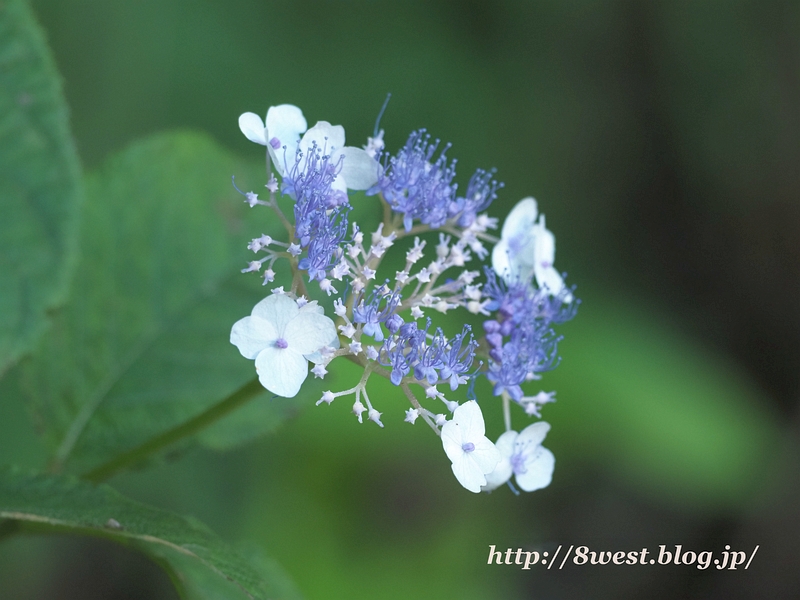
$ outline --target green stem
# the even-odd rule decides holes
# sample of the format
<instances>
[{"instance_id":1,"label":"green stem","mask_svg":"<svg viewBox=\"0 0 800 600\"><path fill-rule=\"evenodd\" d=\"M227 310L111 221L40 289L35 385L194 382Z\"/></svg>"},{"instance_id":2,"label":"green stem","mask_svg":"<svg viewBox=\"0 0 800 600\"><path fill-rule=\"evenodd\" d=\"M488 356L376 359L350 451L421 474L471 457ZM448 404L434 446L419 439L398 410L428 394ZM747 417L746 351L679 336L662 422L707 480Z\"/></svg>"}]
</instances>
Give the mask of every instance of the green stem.
<instances>
[{"instance_id":1,"label":"green stem","mask_svg":"<svg viewBox=\"0 0 800 600\"><path fill-rule=\"evenodd\" d=\"M120 470L138 462L145 458L182 439L197 433L248 402L264 390L258 380L254 379L226 398L190 420L151 439L137 447L123 453L102 465L84 474L82 478L95 482L104 481Z\"/></svg>"}]
</instances>

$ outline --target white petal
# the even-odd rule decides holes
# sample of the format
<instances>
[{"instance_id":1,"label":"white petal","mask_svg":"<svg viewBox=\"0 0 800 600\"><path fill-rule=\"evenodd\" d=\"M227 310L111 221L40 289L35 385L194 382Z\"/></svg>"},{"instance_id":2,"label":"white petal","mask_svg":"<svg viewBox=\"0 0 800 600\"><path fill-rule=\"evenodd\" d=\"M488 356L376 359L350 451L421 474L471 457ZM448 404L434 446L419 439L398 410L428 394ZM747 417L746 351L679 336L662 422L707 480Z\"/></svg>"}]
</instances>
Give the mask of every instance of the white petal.
<instances>
[{"instance_id":1,"label":"white petal","mask_svg":"<svg viewBox=\"0 0 800 600\"><path fill-rule=\"evenodd\" d=\"M452 469L454 474L461 485L473 493L479 493L482 486L486 484L486 480L478 465L465 454L462 458L453 462Z\"/></svg>"},{"instance_id":2,"label":"white petal","mask_svg":"<svg viewBox=\"0 0 800 600\"><path fill-rule=\"evenodd\" d=\"M454 463L462 458L464 454L463 446L464 442L461 429L455 421L451 420L446 422L441 429L441 438L444 450L450 461Z\"/></svg>"},{"instance_id":3,"label":"white petal","mask_svg":"<svg viewBox=\"0 0 800 600\"><path fill-rule=\"evenodd\" d=\"M319 351L324 346L330 346L337 335L336 329L332 320L324 315L315 312L308 311L298 313L287 325L284 331L284 336L290 348L306 355Z\"/></svg>"},{"instance_id":4,"label":"white petal","mask_svg":"<svg viewBox=\"0 0 800 600\"><path fill-rule=\"evenodd\" d=\"M300 109L294 105L286 104L270 107L267 113L265 125L269 136L268 142L277 137L280 146L287 145L291 148L296 145L300 138L307 128L307 123Z\"/></svg>"},{"instance_id":5,"label":"white petal","mask_svg":"<svg viewBox=\"0 0 800 600\"><path fill-rule=\"evenodd\" d=\"M331 185L332 190L340 191L347 196L347 190L348 186L346 181L344 177L340 171L334 179Z\"/></svg>"},{"instance_id":6,"label":"white petal","mask_svg":"<svg viewBox=\"0 0 800 600\"><path fill-rule=\"evenodd\" d=\"M520 488L524 491L528 492L537 490L548 486L551 482L554 469L555 457L548 449L539 446L532 460L525 463L526 473L516 475L516 480Z\"/></svg>"},{"instance_id":7,"label":"white petal","mask_svg":"<svg viewBox=\"0 0 800 600\"><path fill-rule=\"evenodd\" d=\"M554 267L543 268L538 266L535 270L536 279L539 286L541 288L547 287L551 295L558 295L564 286L563 278ZM565 302L571 302L572 298L571 294L568 293L565 298Z\"/></svg>"},{"instance_id":8,"label":"white petal","mask_svg":"<svg viewBox=\"0 0 800 600\"><path fill-rule=\"evenodd\" d=\"M311 312L320 314L324 314L324 309L319 304L316 300L311 300L313 301L308 302L301 307L299 307L300 313L307 312Z\"/></svg>"},{"instance_id":9,"label":"white petal","mask_svg":"<svg viewBox=\"0 0 800 600\"><path fill-rule=\"evenodd\" d=\"M265 126L260 116L251 112L246 112L239 116L239 127L243 134L250 140L265 146L267 142L265 136Z\"/></svg>"},{"instance_id":10,"label":"white petal","mask_svg":"<svg viewBox=\"0 0 800 600\"><path fill-rule=\"evenodd\" d=\"M283 294L272 294L258 303L254 308L252 312L253 316L271 322L275 328L278 337L282 337L287 324L299 313L299 308L294 300Z\"/></svg>"},{"instance_id":11,"label":"white petal","mask_svg":"<svg viewBox=\"0 0 800 600\"><path fill-rule=\"evenodd\" d=\"M491 441L488 438L484 437L474 442L474 450L468 453L470 457L478 466L481 470L483 474L491 473L496 467L502 458L501 454Z\"/></svg>"},{"instance_id":12,"label":"white petal","mask_svg":"<svg viewBox=\"0 0 800 600\"><path fill-rule=\"evenodd\" d=\"M511 281L512 277L511 262L509 256L509 249L507 241L508 240L502 239L494 246L492 253L492 266L496 274L500 276L507 282Z\"/></svg>"},{"instance_id":13,"label":"white petal","mask_svg":"<svg viewBox=\"0 0 800 600\"><path fill-rule=\"evenodd\" d=\"M507 431L499 437L496 443L496 447L502 456L509 459L514 453L514 444L519 434L514 431Z\"/></svg>"},{"instance_id":14,"label":"white petal","mask_svg":"<svg viewBox=\"0 0 800 600\"><path fill-rule=\"evenodd\" d=\"M553 265L555 257L555 238L553 234L542 225L538 225L535 229L535 247L534 251L536 264L542 264Z\"/></svg>"},{"instance_id":15,"label":"white petal","mask_svg":"<svg viewBox=\"0 0 800 600\"><path fill-rule=\"evenodd\" d=\"M243 357L253 360L265 348L273 345L278 337L276 329L269 321L256 317L245 317L235 323L232 328L230 338L231 344L236 345Z\"/></svg>"},{"instance_id":16,"label":"white petal","mask_svg":"<svg viewBox=\"0 0 800 600\"><path fill-rule=\"evenodd\" d=\"M266 138L267 146L274 164L281 175L285 175L284 162L291 166L294 162L298 143L302 134L307 128L307 123L299 107L288 104L269 107L266 119ZM274 148L269 142L274 138L278 140L278 149ZM287 150L282 150L285 145Z\"/></svg>"},{"instance_id":17,"label":"white petal","mask_svg":"<svg viewBox=\"0 0 800 600\"><path fill-rule=\"evenodd\" d=\"M315 364L323 363L325 359L320 351L312 353L303 355L307 360ZM336 349L340 349L340 341L337 334L332 341L327 345L331 348Z\"/></svg>"},{"instance_id":18,"label":"white petal","mask_svg":"<svg viewBox=\"0 0 800 600\"><path fill-rule=\"evenodd\" d=\"M460 405L453 413L453 420L457 423L460 428L463 441L474 443L485 435L485 425L481 410L476 401L472 400Z\"/></svg>"},{"instance_id":19,"label":"white petal","mask_svg":"<svg viewBox=\"0 0 800 600\"><path fill-rule=\"evenodd\" d=\"M352 190L366 190L374 186L378 179L380 164L364 150L356 147L344 147L342 150L344 157L343 167L340 175L344 177L348 188Z\"/></svg>"},{"instance_id":20,"label":"white petal","mask_svg":"<svg viewBox=\"0 0 800 600\"><path fill-rule=\"evenodd\" d=\"M482 491L491 491L506 483L510 478L513 473L512 467L508 458L503 458L491 473L485 475L487 483L483 486Z\"/></svg>"},{"instance_id":21,"label":"white petal","mask_svg":"<svg viewBox=\"0 0 800 600\"><path fill-rule=\"evenodd\" d=\"M272 346L261 351L256 358L255 363L260 383L267 389L277 395L285 397L295 397L308 374L308 364L305 358L299 353L289 348L282 349Z\"/></svg>"},{"instance_id":22,"label":"white petal","mask_svg":"<svg viewBox=\"0 0 800 600\"><path fill-rule=\"evenodd\" d=\"M334 150L340 150L344 148L345 140L345 129L340 125L334 126L325 121L320 121L305 133L300 143L300 149L305 155L314 141L324 154L331 155Z\"/></svg>"},{"instance_id":23,"label":"white petal","mask_svg":"<svg viewBox=\"0 0 800 600\"><path fill-rule=\"evenodd\" d=\"M528 197L518 202L505 219L501 232L501 238L506 239L524 233L530 232L533 228L535 224L538 212L537 204L534 198Z\"/></svg>"},{"instance_id":24,"label":"white petal","mask_svg":"<svg viewBox=\"0 0 800 600\"><path fill-rule=\"evenodd\" d=\"M515 445L517 448L537 446L541 444L544 440L551 427L549 423L543 421L539 421L528 426L520 432L515 441ZM498 439L498 444L501 442Z\"/></svg>"}]
</instances>

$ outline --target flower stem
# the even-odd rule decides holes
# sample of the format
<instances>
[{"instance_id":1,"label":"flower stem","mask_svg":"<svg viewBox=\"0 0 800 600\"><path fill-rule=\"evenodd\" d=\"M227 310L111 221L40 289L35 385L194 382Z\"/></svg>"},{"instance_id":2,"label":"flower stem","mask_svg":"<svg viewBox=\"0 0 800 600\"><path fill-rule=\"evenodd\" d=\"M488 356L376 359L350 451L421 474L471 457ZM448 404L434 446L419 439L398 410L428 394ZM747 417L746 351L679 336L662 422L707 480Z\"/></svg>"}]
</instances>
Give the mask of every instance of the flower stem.
<instances>
[{"instance_id":1,"label":"flower stem","mask_svg":"<svg viewBox=\"0 0 800 600\"><path fill-rule=\"evenodd\" d=\"M227 397L190 420L161 434L134 448L121 454L102 465L82 475L83 478L95 482L104 481L122 469L132 465L178 441L194 434L211 425L234 410L245 404L265 390L255 378Z\"/></svg>"},{"instance_id":2,"label":"flower stem","mask_svg":"<svg viewBox=\"0 0 800 600\"><path fill-rule=\"evenodd\" d=\"M511 426L510 403L510 399L508 395L504 390L502 394L503 410L504 422L506 431L511 431Z\"/></svg>"}]
</instances>

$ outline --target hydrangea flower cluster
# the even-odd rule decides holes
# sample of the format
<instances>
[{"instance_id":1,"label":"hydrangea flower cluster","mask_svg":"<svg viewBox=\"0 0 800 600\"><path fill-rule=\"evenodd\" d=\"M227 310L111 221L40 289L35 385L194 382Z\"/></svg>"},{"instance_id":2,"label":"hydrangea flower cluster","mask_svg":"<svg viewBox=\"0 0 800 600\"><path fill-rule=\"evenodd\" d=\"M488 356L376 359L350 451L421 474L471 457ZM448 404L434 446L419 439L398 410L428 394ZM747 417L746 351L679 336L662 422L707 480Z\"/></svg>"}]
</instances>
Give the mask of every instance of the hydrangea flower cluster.
<instances>
[{"instance_id":1,"label":"hydrangea flower cluster","mask_svg":"<svg viewBox=\"0 0 800 600\"><path fill-rule=\"evenodd\" d=\"M365 418L383 428L382 415L370 400L366 387L373 374L388 379L409 402L404 421L414 424L420 417L441 439L458 483L472 492L490 491L508 482L514 474L519 488L529 492L549 485L554 467L554 455L541 445L551 425L539 420L518 433L511 428L511 405L517 404L528 417L541 418L541 407L555 400L553 391L526 395L524 389L558 364L556 326L574 318L579 302L554 266L555 240L533 198L525 198L509 213L497 237L498 219L485 213L503 186L494 179L495 170L477 170L461 195L456 180L456 161L448 159L449 144L443 147L424 130L414 131L394 156L384 150L384 132L377 127L363 148L345 146L344 127L321 121L309 129L301 109L288 104L270 107L265 120L251 112L239 116L240 129L249 140L266 147L267 178L265 199L238 189L248 205L268 207L287 232L284 242L262 234L247 246L257 256L241 271L262 273L264 285L274 284L281 260L290 284L277 287L245 317L232 325L231 340L245 358L254 360L260 383L277 396L295 397L310 374L324 379L333 360L350 360L363 368L363 375L353 388L324 392L316 404L332 404L338 397L353 396L352 411L361 424ZM486 376L503 411L505 431L494 444L486 436L483 414L474 393L476 379ZM362 191L382 206L382 222L365 232L352 218L350 191ZM459 328L448 333L452 320L436 326L438 314L461 313ZM394 252L402 253L390 273L384 259ZM460 404L452 394L466 388L468 400ZM483 321L475 331L464 320ZM483 406L493 401L491 396L480 400Z\"/></svg>"}]
</instances>

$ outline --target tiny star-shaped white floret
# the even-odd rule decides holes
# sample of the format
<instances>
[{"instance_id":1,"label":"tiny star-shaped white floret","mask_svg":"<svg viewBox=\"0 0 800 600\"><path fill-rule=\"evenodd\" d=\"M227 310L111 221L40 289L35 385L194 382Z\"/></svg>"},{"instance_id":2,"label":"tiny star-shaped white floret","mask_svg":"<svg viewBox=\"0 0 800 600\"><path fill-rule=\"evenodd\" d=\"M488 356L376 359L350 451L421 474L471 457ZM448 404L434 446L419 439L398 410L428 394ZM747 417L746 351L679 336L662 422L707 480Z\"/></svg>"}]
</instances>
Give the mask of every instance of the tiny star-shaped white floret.
<instances>
[{"instance_id":1,"label":"tiny star-shaped white floret","mask_svg":"<svg viewBox=\"0 0 800 600\"><path fill-rule=\"evenodd\" d=\"M359 423L363 423L363 419L362 415L367 409L360 400L357 400L353 406L352 412L357 416Z\"/></svg>"},{"instance_id":2,"label":"tiny star-shaped white floret","mask_svg":"<svg viewBox=\"0 0 800 600\"><path fill-rule=\"evenodd\" d=\"M383 423L380 420L380 416L383 414L379 412L373 408L368 411L368 419L374 422L382 428L384 427Z\"/></svg>"},{"instance_id":3,"label":"tiny star-shaped white floret","mask_svg":"<svg viewBox=\"0 0 800 600\"><path fill-rule=\"evenodd\" d=\"M332 403L332 401L336 398L330 390L324 392L320 400L319 399L316 403L317 406L324 402L328 404Z\"/></svg>"}]
</instances>

